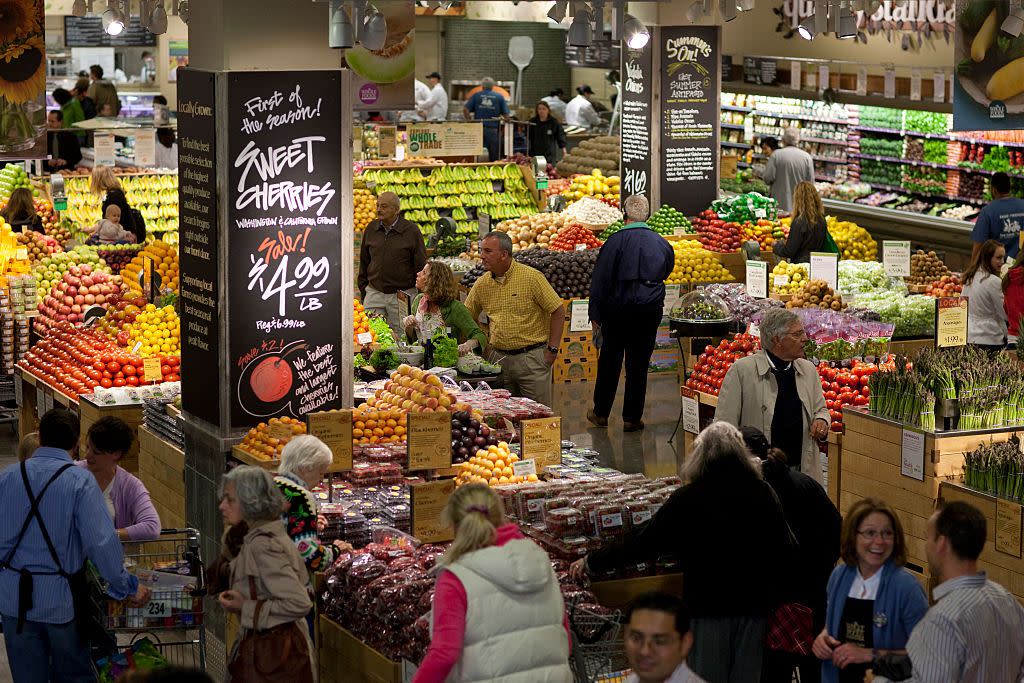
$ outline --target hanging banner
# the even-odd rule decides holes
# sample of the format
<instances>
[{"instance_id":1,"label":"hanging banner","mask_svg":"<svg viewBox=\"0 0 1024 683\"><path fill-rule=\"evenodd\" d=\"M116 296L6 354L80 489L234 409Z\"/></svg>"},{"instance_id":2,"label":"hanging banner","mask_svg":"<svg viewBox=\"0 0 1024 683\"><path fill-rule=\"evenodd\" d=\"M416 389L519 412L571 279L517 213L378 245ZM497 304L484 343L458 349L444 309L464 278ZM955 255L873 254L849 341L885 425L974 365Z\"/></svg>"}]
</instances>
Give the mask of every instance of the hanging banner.
<instances>
[{"instance_id":1,"label":"hanging banner","mask_svg":"<svg viewBox=\"0 0 1024 683\"><path fill-rule=\"evenodd\" d=\"M366 111L399 110L414 110L415 34L415 3L392 1L383 1L374 3L386 20L387 36L383 49L371 52L360 44L342 51L342 66L351 69L356 75L352 85L357 98L352 109Z\"/></svg>"},{"instance_id":2,"label":"hanging banner","mask_svg":"<svg viewBox=\"0 0 1024 683\"><path fill-rule=\"evenodd\" d=\"M652 27L652 37L643 48L635 49L624 46L622 54L622 71L623 77L621 101L621 142L620 149L621 195L623 199L631 195L640 195L650 198L652 167L652 136L651 132L653 115L653 53L658 29Z\"/></svg>"},{"instance_id":3,"label":"hanging banner","mask_svg":"<svg viewBox=\"0 0 1024 683\"><path fill-rule=\"evenodd\" d=\"M182 67L179 74L177 119L179 154L179 223L181 364L183 377L207 378L211 381L187 381L182 383L182 410L220 427L221 384L217 379L220 375L221 342L219 324L221 315L220 288L218 273L220 257L216 181L217 164L216 143L217 118L215 73Z\"/></svg>"},{"instance_id":4,"label":"hanging banner","mask_svg":"<svg viewBox=\"0 0 1024 683\"><path fill-rule=\"evenodd\" d=\"M407 124L408 144L406 148L410 157L449 157L474 156L482 153L483 147L482 122L451 122L447 123Z\"/></svg>"},{"instance_id":5,"label":"hanging banner","mask_svg":"<svg viewBox=\"0 0 1024 683\"><path fill-rule=\"evenodd\" d=\"M44 0L20 0L16 2L5 2L0 10L0 24L3 36L3 57L0 78L0 96L3 102L4 113L0 121L0 160L30 160L47 158L46 116L47 112L46 95L47 65L44 26Z\"/></svg>"},{"instance_id":6,"label":"hanging banner","mask_svg":"<svg viewBox=\"0 0 1024 683\"><path fill-rule=\"evenodd\" d=\"M342 322L340 292L337 282L341 272L341 163L342 133L338 125L342 112L341 73L329 71L309 72L234 72L227 74L228 184L228 295L230 318L229 355L232 428L248 428L273 415L301 416L311 412L341 407L340 351Z\"/></svg>"},{"instance_id":7,"label":"hanging banner","mask_svg":"<svg viewBox=\"0 0 1024 683\"><path fill-rule=\"evenodd\" d=\"M686 215L696 215L718 198L719 183L720 61L720 27L712 26L661 27L658 47L660 51L661 93L660 134L662 145L659 185L660 204L672 206Z\"/></svg>"},{"instance_id":8,"label":"hanging banner","mask_svg":"<svg viewBox=\"0 0 1024 683\"><path fill-rule=\"evenodd\" d=\"M956 24L954 34L955 69L953 83L953 129L966 131L985 130L1007 130L1024 128L1024 34L1016 38L1000 30L1005 21L1016 19L1019 27L1024 16L1024 10L1008 0L956 0Z\"/></svg>"}]
</instances>

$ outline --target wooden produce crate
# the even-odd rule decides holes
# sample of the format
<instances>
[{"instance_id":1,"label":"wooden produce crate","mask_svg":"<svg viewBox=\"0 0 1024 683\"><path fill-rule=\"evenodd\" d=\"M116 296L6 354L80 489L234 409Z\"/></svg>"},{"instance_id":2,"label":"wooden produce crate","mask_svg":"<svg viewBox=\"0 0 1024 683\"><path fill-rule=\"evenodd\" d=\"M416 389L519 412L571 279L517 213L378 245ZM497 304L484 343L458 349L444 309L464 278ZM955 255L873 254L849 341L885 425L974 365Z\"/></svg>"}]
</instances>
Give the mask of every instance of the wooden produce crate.
<instances>
[{"instance_id":1,"label":"wooden produce crate","mask_svg":"<svg viewBox=\"0 0 1024 683\"><path fill-rule=\"evenodd\" d=\"M746 263L745 258L742 252L738 252L726 253L712 252L724 267L732 276L737 282L745 282L746 276Z\"/></svg>"},{"instance_id":2,"label":"wooden produce crate","mask_svg":"<svg viewBox=\"0 0 1024 683\"><path fill-rule=\"evenodd\" d=\"M359 681L367 683L403 683L403 668L401 663L389 659L379 652L367 645L346 629L324 616L318 616L320 640L318 644L319 676L320 683L347 683L353 681Z\"/></svg>"},{"instance_id":3,"label":"wooden produce crate","mask_svg":"<svg viewBox=\"0 0 1024 683\"><path fill-rule=\"evenodd\" d=\"M843 434L830 431L827 440L827 460L828 464L827 483L827 492L830 499L838 508L840 505L840 497L842 473L842 448Z\"/></svg>"},{"instance_id":4,"label":"wooden produce crate","mask_svg":"<svg viewBox=\"0 0 1024 683\"><path fill-rule=\"evenodd\" d=\"M82 396L79 402L79 412L81 427L81 433L84 440L90 426L103 417L113 416L123 419L136 433L142 425L143 405L131 405L101 406L95 403L88 397ZM139 471L139 440L136 439L127 455L117 463L126 470L137 475Z\"/></svg>"},{"instance_id":5,"label":"wooden produce crate","mask_svg":"<svg viewBox=\"0 0 1024 683\"><path fill-rule=\"evenodd\" d=\"M963 479L964 453L976 448L983 443L1007 441L1020 427L975 432L942 432L925 434L923 481L901 474L903 425L871 415L862 409L845 408L844 413L845 433L842 440L839 507L844 515L856 501L866 497L879 498L892 506L900 517L907 539L908 561L912 568L927 575L927 561L925 550L927 520L934 509L941 483Z\"/></svg>"},{"instance_id":6,"label":"wooden produce crate","mask_svg":"<svg viewBox=\"0 0 1024 683\"><path fill-rule=\"evenodd\" d=\"M593 582L592 589L600 603L608 608L625 610L636 598L645 593L657 591L681 597L683 582L683 574L679 573L669 574L635 578Z\"/></svg>"},{"instance_id":7,"label":"wooden produce crate","mask_svg":"<svg viewBox=\"0 0 1024 683\"><path fill-rule=\"evenodd\" d=\"M231 457L244 464L257 466L274 472L280 464L280 460L266 460L258 458L252 455L238 446L233 446L231 452Z\"/></svg>"},{"instance_id":8,"label":"wooden produce crate","mask_svg":"<svg viewBox=\"0 0 1024 683\"><path fill-rule=\"evenodd\" d=\"M564 330L559 346L559 358L564 359L597 358L598 353L593 344L592 335L590 332L577 333L569 333Z\"/></svg>"},{"instance_id":9,"label":"wooden produce crate","mask_svg":"<svg viewBox=\"0 0 1024 683\"><path fill-rule=\"evenodd\" d=\"M139 444L139 471L138 475L149 491L151 499L160 517L163 528L187 528L185 516L184 452L166 441L144 426L138 430Z\"/></svg>"},{"instance_id":10,"label":"wooden produce crate","mask_svg":"<svg viewBox=\"0 0 1024 683\"><path fill-rule=\"evenodd\" d=\"M1003 505L1010 509L1016 508L1018 516L1021 507L1019 503L1004 500L1000 504L996 496L970 489L959 482L942 482L940 486L940 495L946 502L961 501L969 503L982 511L987 519L987 540L980 559L981 566L988 574L988 578L998 583L1014 594L1018 601L1024 604L1024 559L1019 555L996 548L996 537L998 525L997 505ZM1016 527L1017 540L1015 552L1020 553L1020 538L1021 528L1018 520Z\"/></svg>"},{"instance_id":11,"label":"wooden produce crate","mask_svg":"<svg viewBox=\"0 0 1024 683\"><path fill-rule=\"evenodd\" d=\"M558 357L552 367L552 375L554 383L583 382L588 382L596 380L597 370L597 357L585 358L564 358Z\"/></svg>"}]
</instances>

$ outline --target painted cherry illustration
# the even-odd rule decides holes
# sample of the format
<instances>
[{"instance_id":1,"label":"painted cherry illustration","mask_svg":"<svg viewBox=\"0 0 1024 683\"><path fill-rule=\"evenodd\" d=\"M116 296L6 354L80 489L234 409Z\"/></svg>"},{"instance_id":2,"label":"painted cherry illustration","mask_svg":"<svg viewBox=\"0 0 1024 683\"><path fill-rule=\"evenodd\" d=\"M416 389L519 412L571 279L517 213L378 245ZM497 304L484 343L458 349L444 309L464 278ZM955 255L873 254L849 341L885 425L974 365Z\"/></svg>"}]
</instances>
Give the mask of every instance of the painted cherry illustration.
<instances>
[{"instance_id":1,"label":"painted cherry illustration","mask_svg":"<svg viewBox=\"0 0 1024 683\"><path fill-rule=\"evenodd\" d=\"M297 351L305 348L305 343L291 348L281 355L268 355L258 362L249 378L250 386L257 398L264 403L273 403L287 395L294 383L294 373L291 363L288 362L287 357Z\"/></svg>"}]
</instances>

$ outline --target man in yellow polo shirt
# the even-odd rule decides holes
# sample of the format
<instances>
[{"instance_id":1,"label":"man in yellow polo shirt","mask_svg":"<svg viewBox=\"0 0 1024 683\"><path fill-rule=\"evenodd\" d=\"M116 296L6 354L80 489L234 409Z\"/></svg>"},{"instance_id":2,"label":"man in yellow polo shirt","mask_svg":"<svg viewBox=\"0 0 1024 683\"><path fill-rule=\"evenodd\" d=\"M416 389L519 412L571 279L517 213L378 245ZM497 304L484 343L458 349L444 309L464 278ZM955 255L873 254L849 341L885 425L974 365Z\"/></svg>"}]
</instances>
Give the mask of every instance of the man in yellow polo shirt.
<instances>
[{"instance_id":1,"label":"man in yellow polo shirt","mask_svg":"<svg viewBox=\"0 0 1024 683\"><path fill-rule=\"evenodd\" d=\"M485 314L489 325L488 358L502 366L501 378L505 387L514 395L527 397L547 406L551 405L551 368L557 357L565 316L564 304L543 275L535 269L512 260L512 242L506 233L495 231L486 235L480 242L481 259L488 271L476 281L466 301L466 305L475 320L481 320L481 313Z\"/></svg>"}]
</instances>

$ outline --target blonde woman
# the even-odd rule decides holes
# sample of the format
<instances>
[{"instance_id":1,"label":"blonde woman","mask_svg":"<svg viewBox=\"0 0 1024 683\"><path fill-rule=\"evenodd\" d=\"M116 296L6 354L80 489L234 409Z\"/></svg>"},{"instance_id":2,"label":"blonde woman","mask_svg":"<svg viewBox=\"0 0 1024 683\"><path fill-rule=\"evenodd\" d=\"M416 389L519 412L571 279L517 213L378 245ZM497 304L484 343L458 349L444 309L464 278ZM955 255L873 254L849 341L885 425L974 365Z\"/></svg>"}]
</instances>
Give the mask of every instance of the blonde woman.
<instances>
[{"instance_id":1,"label":"blonde woman","mask_svg":"<svg viewBox=\"0 0 1024 683\"><path fill-rule=\"evenodd\" d=\"M105 216L109 206L114 205L119 206L121 213L120 224L124 230L131 232L135 242L143 242L146 236L144 223L140 225L136 215L128 203L123 188L110 167L97 164L92 171L90 186L90 191L94 194L103 198L100 219Z\"/></svg>"},{"instance_id":2,"label":"blonde woman","mask_svg":"<svg viewBox=\"0 0 1024 683\"><path fill-rule=\"evenodd\" d=\"M788 239L776 241L773 247L776 256L789 259L793 263L809 263L811 252L820 252L825 250L827 228L823 206L819 195L813 183L801 181L794 190L792 219Z\"/></svg>"},{"instance_id":3,"label":"blonde woman","mask_svg":"<svg viewBox=\"0 0 1024 683\"><path fill-rule=\"evenodd\" d=\"M566 631L564 605L559 586L547 554L505 519L499 496L484 484L469 484L456 489L443 512L443 519L455 528L455 541L442 559L434 600L432 642L412 683L432 683L500 680L506 683L569 683L574 679L568 664L569 644Z\"/></svg>"}]
</instances>

